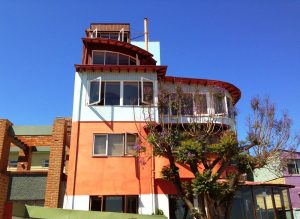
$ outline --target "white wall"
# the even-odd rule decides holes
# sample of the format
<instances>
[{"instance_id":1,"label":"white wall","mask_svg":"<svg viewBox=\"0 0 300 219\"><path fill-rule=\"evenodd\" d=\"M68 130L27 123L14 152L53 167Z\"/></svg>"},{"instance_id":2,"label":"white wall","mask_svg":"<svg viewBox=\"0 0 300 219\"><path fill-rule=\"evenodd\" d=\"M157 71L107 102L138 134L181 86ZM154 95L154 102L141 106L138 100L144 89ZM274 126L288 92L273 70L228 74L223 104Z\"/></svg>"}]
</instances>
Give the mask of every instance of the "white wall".
<instances>
[{"instance_id":1,"label":"white wall","mask_svg":"<svg viewBox=\"0 0 300 219\"><path fill-rule=\"evenodd\" d=\"M87 195L81 195L71 196L65 195L64 198L63 208L65 209L82 210L89 210L89 196ZM74 197L74 201L73 199Z\"/></svg>"}]
</instances>

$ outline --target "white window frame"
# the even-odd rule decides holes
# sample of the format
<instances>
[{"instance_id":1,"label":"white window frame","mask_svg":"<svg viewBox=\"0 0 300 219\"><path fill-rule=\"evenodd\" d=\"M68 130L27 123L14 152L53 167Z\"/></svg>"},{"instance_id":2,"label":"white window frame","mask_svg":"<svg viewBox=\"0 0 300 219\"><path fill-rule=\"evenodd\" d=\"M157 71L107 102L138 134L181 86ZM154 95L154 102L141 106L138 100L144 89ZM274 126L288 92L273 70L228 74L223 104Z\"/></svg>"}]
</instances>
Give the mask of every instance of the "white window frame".
<instances>
[{"instance_id":1,"label":"white window frame","mask_svg":"<svg viewBox=\"0 0 300 219\"><path fill-rule=\"evenodd\" d=\"M94 134L93 138L92 155L94 157L101 157L105 156L114 157L131 156L133 156L133 155L128 153L127 146L127 136L128 134L137 136L136 137L136 143L140 142L139 141L139 135L136 133L127 132L125 133L116 133L104 134L100 133ZM123 154L121 155L108 155L108 139L109 135L123 135ZM105 154L95 154L94 152L95 140L96 136L105 136Z\"/></svg>"},{"instance_id":2,"label":"white window frame","mask_svg":"<svg viewBox=\"0 0 300 219\"><path fill-rule=\"evenodd\" d=\"M108 134L94 134L93 142L92 153L93 156L108 156ZM106 144L105 147L105 154L96 154L94 153L95 141L96 136L106 136L105 143Z\"/></svg>"},{"instance_id":3,"label":"white window frame","mask_svg":"<svg viewBox=\"0 0 300 219\"><path fill-rule=\"evenodd\" d=\"M150 79L143 77L141 77L141 103L144 104L149 105L153 104L154 106L154 81ZM152 103L151 103L144 101L144 81L147 82L151 82L152 84L153 95L152 99Z\"/></svg>"},{"instance_id":4,"label":"white window frame","mask_svg":"<svg viewBox=\"0 0 300 219\"><path fill-rule=\"evenodd\" d=\"M101 89L102 84L101 86L102 79L103 78L99 77L95 79L93 79L88 81L88 90L87 88L88 92L87 105L91 105L90 106L98 104L101 102L101 91L102 87ZM99 99L96 101L92 103L90 103L90 95L91 89L90 91L91 87L91 82L98 82L99 84Z\"/></svg>"}]
</instances>

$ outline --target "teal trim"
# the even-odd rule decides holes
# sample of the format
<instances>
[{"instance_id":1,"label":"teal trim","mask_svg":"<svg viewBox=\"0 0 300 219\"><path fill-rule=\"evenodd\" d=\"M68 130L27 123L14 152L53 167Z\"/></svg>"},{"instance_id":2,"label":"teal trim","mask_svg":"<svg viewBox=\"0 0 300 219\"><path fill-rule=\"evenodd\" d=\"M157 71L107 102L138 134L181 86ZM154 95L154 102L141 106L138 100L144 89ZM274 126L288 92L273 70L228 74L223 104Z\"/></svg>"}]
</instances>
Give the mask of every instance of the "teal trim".
<instances>
[{"instance_id":1,"label":"teal trim","mask_svg":"<svg viewBox=\"0 0 300 219\"><path fill-rule=\"evenodd\" d=\"M84 218L93 219L97 219L101 218L102 219L166 219L166 217L165 216L157 215L144 215L136 214L120 213L104 212L88 211L70 210L55 208L47 208L43 207L33 206L26 205L27 213L28 211L29 218L50 219L80 219Z\"/></svg>"},{"instance_id":2,"label":"teal trim","mask_svg":"<svg viewBox=\"0 0 300 219\"><path fill-rule=\"evenodd\" d=\"M13 131L14 135L52 135L52 126L12 126Z\"/></svg>"}]
</instances>

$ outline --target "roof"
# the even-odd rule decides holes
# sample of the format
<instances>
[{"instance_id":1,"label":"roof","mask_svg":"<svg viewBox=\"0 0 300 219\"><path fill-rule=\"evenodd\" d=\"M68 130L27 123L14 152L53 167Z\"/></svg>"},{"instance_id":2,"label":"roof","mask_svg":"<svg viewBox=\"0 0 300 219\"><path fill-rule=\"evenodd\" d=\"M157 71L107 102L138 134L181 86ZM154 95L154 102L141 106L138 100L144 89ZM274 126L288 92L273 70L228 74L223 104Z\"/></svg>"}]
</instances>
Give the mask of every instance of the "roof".
<instances>
[{"instance_id":1,"label":"roof","mask_svg":"<svg viewBox=\"0 0 300 219\"><path fill-rule=\"evenodd\" d=\"M296 187L294 185L284 184L277 183L263 182L259 182L247 181L243 181L241 185L248 186L258 187L259 186L277 187L283 187L292 188Z\"/></svg>"},{"instance_id":2,"label":"roof","mask_svg":"<svg viewBox=\"0 0 300 219\"><path fill-rule=\"evenodd\" d=\"M76 64L75 67L77 72L88 71L106 71L129 72L134 72L138 73L143 72L154 72L158 73L158 77L162 77L166 74L167 66L144 65L97 65L99 64L84 65Z\"/></svg>"},{"instance_id":3,"label":"roof","mask_svg":"<svg viewBox=\"0 0 300 219\"><path fill-rule=\"evenodd\" d=\"M240 98L241 96L241 90L232 84L225 82L217 80L201 79L192 78L188 78L169 76L165 76L162 80L166 82L178 83L193 84L207 86L215 86L220 87L225 89L229 92L233 99L233 104L236 104Z\"/></svg>"},{"instance_id":4,"label":"roof","mask_svg":"<svg viewBox=\"0 0 300 219\"><path fill-rule=\"evenodd\" d=\"M12 126L12 130L15 136L16 135L52 135L52 126L14 126L16 125Z\"/></svg>"}]
</instances>

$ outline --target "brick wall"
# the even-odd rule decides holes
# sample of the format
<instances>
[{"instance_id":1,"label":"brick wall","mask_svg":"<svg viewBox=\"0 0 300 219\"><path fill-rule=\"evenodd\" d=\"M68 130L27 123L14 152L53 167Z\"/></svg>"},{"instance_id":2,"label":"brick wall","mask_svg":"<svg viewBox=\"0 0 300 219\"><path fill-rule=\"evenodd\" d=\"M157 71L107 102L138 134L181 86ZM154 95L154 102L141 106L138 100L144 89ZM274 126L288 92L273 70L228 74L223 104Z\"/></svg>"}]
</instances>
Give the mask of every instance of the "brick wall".
<instances>
[{"instance_id":1,"label":"brick wall","mask_svg":"<svg viewBox=\"0 0 300 219\"><path fill-rule=\"evenodd\" d=\"M10 143L11 139L8 132L11 125L12 125L10 121L6 120L0 120L0 219L4 218L4 211L7 199L7 192L8 188L9 178L7 175L6 168L7 168L9 153L10 147Z\"/></svg>"},{"instance_id":2,"label":"brick wall","mask_svg":"<svg viewBox=\"0 0 300 219\"><path fill-rule=\"evenodd\" d=\"M51 144L52 140L52 136L42 136L26 135L18 135L17 138L24 143L31 146L49 146Z\"/></svg>"},{"instance_id":3,"label":"brick wall","mask_svg":"<svg viewBox=\"0 0 300 219\"><path fill-rule=\"evenodd\" d=\"M54 122L52 134L52 138L50 154L48 174L47 183L46 185L45 204L46 207L51 207L55 208L63 206L61 202L60 204L60 199L59 195L60 195L61 183L64 160L64 147L66 143L66 138L67 122L69 121L63 118L57 118Z\"/></svg>"}]
</instances>

